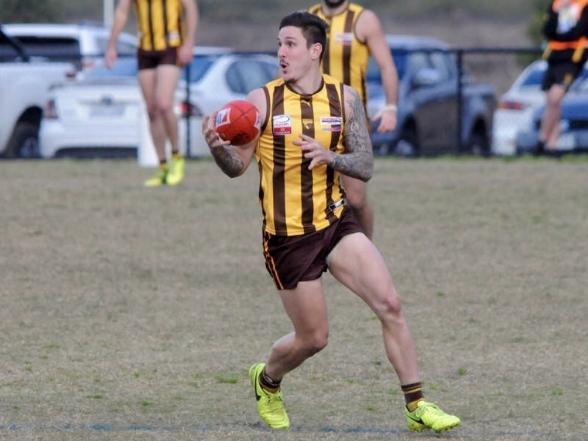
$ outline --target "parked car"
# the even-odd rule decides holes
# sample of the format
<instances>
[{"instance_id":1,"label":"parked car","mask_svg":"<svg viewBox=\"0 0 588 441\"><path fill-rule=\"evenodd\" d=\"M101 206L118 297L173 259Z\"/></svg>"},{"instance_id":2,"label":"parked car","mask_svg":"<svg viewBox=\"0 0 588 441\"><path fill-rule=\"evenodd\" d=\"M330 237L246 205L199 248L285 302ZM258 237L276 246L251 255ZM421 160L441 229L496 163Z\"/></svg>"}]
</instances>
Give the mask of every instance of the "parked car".
<instances>
[{"instance_id":1,"label":"parked car","mask_svg":"<svg viewBox=\"0 0 588 441\"><path fill-rule=\"evenodd\" d=\"M81 80L65 85L54 87L50 92L41 126L40 137L40 152L42 157L47 158L58 156L131 156L136 155L139 137L139 120L142 103L141 95L137 80L137 64L136 57L119 59L111 71L103 67L95 67Z\"/></svg>"},{"instance_id":2,"label":"parked car","mask_svg":"<svg viewBox=\"0 0 588 441\"><path fill-rule=\"evenodd\" d=\"M193 68L190 77L190 91L191 97L204 114L210 114L217 110L229 101L237 99L244 99L249 92L276 78L278 74L277 58L268 54L244 53L229 53L208 58L200 67ZM196 53L202 53L202 48L196 48Z\"/></svg>"},{"instance_id":3,"label":"parked car","mask_svg":"<svg viewBox=\"0 0 588 441\"><path fill-rule=\"evenodd\" d=\"M561 132L556 147L556 152L561 153L569 153L588 152L588 76L583 78L575 82L562 101L561 109L560 128ZM532 153L536 153L537 149L541 119L544 112L544 106L540 106L532 114L531 122L517 132L516 141L517 149L516 154Z\"/></svg>"},{"instance_id":4,"label":"parked car","mask_svg":"<svg viewBox=\"0 0 588 441\"><path fill-rule=\"evenodd\" d=\"M533 116L536 110L545 103L545 95L541 87L547 64L544 60L537 60L526 67L513 83L507 92L500 97L497 110L494 115L494 126L492 152L497 155L513 155L517 153L517 135L521 129L528 130L533 121ZM588 68L586 65L579 77L579 81L588 77Z\"/></svg>"},{"instance_id":5,"label":"parked car","mask_svg":"<svg viewBox=\"0 0 588 441\"><path fill-rule=\"evenodd\" d=\"M25 49L3 32L4 27L0 26L0 53L2 54L0 68L0 155L4 157L12 157L27 158L39 156L38 143L38 135L43 109L49 93L49 89L54 83L67 81L67 77L74 69L70 63L50 63L30 58Z\"/></svg>"},{"instance_id":6,"label":"parked car","mask_svg":"<svg viewBox=\"0 0 588 441\"><path fill-rule=\"evenodd\" d=\"M2 25L5 33L17 40L32 57L42 58L52 61L63 61L72 62L80 72L84 72L94 67L97 61L102 60L106 49L110 34L110 29L94 24L66 24L25 23L21 24L8 24ZM122 32L119 37L117 43L117 49L120 56L128 56L135 55L137 50L137 38L130 34Z\"/></svg>"},{"instance_id":7,"label":"parked car","mask_svg":"<svg viewBox=\"0 0 588 441\"><path fill-rule=\"evenodd\" d=\"M489 153L492 125L492 117L495 107L495 91L491 85L476 83L468 76L462 76L462 118L461 142L463 149L459 152L458 131L459 124L458 107L458 74L455 58L447 44L437 39L425 37L398 35L387 37L399 78L397 127L393 132L379 133L375 130L377 123L372 126L372 140L375 154L395 154L411 156L452 153L470 153L485 154ZM368 97L368 115L372 116L385 105L385 97L378 68L372 60L368 69L367 79Z\"/></svg>"},{"instance_id":8,"label":"parked car","mask_svg":"<svg viewBox=\"0 0 588 441\"><path fill-rule=\"evenodd\" d=\"M141 142L141 119L145 111L137 80L137 66L135 57L126 60L121 59L111 71L100 65L91 71L81 81L62 87L57 87L52 90L41 129L41 155L47 158L58 156L135 155ZM177 115L190 114L190 124L186 125L186 118L180 119L179 132L179 142L183 152L187 153L187 131L190 133L190 156L200 156L210 154L201 134L202 115L212 113L230 100L243 99L250 90L272 80L277 70L277 63L274 58L266 55L231 53L229 49L196 47L188 83L185 74L176 91Z\"/></svg>"}]
</instances>

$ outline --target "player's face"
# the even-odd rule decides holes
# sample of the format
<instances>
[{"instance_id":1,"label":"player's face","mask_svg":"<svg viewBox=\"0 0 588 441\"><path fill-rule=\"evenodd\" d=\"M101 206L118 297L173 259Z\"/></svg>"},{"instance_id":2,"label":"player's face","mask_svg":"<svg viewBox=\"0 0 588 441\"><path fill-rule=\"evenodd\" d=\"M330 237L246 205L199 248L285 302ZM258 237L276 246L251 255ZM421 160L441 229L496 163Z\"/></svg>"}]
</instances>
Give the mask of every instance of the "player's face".
<instances>
[{"instance_id":1,"label":"player's face","mask_svg":"<svg viewBox=\"0 0 588 441\"><path fill-rule=\"evenodd\" d=\"M311 49L307 47L307 42L302 33L300 28L292 26L287 26L280 29L278 37L278 57L281 77L286 81L295 81L300 78L310 69L312 62L312 53Z\"/></svg>"}]
</instances>

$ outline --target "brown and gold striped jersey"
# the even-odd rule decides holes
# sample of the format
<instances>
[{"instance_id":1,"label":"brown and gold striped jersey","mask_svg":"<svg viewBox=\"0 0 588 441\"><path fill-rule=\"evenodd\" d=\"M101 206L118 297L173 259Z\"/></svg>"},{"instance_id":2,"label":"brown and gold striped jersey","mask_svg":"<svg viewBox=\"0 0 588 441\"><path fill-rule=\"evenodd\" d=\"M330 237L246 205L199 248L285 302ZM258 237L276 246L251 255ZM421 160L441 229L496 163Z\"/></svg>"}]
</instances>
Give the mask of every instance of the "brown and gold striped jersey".
<instances>
[{"instance_id":1,"label":"brown and gold striped jersey","mask_svg":"<svg viewBox=\"0 0 588 441\"><path fill-rule=\"evenodd\" d=\"M367 94L365 80L369 58L369 50L366 44L358 39L355 32L355 25L364 8L357 4L351 2L344 11L332 17L327 17L323 12L320 4L310 7L308 11L328 22L328 41L322 63L323 72L333 76L356 90L366 106L367 100Z\"/></svg>"},{"instance_id":2,"label":"brown and gold striped jersey","mask_svg":"<svg viewBox=\"0 0 588 441\"><path fill-rule=\"evenodd\" d=\"M345 120L343 84L334 78L324 74L322 84L318 91L311 95L301 95L291 90L281 78L264 85L267 105L266 119L262 126L262 132L256 148L256 156L260 173L260 188L259 193L264 219L264 230L271 234L283 236L292 236L305 234L321 230L329 226L339 218L343 209L344 192L340 184L340 173L324 164L308 170L310 160L304 158L301 148L293 143L303 134L312 137L325 147L339 153L344 151L343 141Z\"/></svg>"},{"instance_id":3,"label":"brown and gold striped jersey","mask_svg":"<svg viewBox=\"0 0 588 441\"><path fill-rule=\"evenodd\" d=\"M139 33L140 48L147 51L160 51L173 47L177 47L182 44L184 37L184 33L182 21L183 7L181 0L134 0L137 14Z\"/></svg>"}]
</instances>

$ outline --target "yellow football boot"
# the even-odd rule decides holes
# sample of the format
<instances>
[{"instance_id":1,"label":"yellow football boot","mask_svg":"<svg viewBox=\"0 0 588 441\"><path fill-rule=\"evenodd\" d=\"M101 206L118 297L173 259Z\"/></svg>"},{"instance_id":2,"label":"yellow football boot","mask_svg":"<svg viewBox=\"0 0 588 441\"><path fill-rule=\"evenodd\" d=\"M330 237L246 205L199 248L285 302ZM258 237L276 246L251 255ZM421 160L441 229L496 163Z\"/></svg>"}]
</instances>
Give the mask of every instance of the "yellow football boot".
<instances>
[{"instance_id":1,"label":"yellow football boot","mask_svg":"<svg viewBox=\"0 0 588 441\"><path fill-rule=\"evenodd\" d=\"M283 401L281 391L273 393L267 391L260 386L259 378L265 366L265 363L256 363L249 370L249 375L254 391L257 402L257 411L262 420L272 429L287 429L290 425L289 419Z\"/></svg>"}]
</instances>

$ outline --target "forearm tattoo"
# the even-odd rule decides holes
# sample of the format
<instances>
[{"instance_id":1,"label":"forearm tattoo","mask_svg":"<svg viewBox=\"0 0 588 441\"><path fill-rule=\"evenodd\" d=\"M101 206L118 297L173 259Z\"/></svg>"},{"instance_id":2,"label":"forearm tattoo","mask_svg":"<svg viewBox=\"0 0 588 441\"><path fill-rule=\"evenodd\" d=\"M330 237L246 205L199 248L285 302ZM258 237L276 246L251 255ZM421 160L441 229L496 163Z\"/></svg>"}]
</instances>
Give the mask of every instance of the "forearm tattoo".
<instances>
[{"instance_id":1,"label":"forearm tattoo","mask_svg":"<svg viewBox=\"0 0 588 441\"><path fill-rule=\"evenodd\" d=\"M356 92L352 89L345 89L352 92L346 94L346 100L350 105L351 109L346 120L344 141L346 150L344 154L336 155L330 165L335 169L346 175L359 179L363 181L367 181L371 178L373 170L373 159L372 146L367 126L367 120L362 102Z\"/></svg>"},{"instance_id":2,"label":"forearm tattoo","mask_svg":"<svg viewBox=\"0 0 588 441\"><path fill-rule=\"evenodd\" d=\"M232 178L240 175L244 168L244 164L240 156L234 152L233 147L229 146L221 146L223 147L212 148L210 149L215 161L221 170L228 176Z\"/></svg>"}]
</instances>

